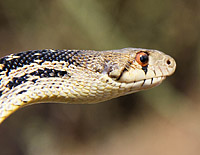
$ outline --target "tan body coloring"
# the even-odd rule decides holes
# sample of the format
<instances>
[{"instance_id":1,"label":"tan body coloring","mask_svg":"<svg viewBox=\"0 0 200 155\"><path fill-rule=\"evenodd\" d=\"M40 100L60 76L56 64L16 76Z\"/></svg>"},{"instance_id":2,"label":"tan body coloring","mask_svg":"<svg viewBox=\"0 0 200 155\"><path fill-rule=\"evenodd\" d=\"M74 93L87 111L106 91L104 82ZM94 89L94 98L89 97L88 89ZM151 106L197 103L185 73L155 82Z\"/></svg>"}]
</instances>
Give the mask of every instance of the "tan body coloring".
<instances>
[{"instance_id":1,"label":"tan body coloring","mask_svg":"<svg viewBox=\"0 0 200 155\"><path fill-rule=\"evenodd\" d=\"M175 71L176 64L173 58L161 52L156 50L133 48L124 48L126 49L104 51L82 50L40 50L23 52L10 55L0 59L0 77L1 81L0 86L0 122L1 122L12 113L25 105L47 102L61 102L75 104L84 104L101 102L107 100L117 97L153 87L159 85L164 79Z\"/></svg>"}]
</instances>

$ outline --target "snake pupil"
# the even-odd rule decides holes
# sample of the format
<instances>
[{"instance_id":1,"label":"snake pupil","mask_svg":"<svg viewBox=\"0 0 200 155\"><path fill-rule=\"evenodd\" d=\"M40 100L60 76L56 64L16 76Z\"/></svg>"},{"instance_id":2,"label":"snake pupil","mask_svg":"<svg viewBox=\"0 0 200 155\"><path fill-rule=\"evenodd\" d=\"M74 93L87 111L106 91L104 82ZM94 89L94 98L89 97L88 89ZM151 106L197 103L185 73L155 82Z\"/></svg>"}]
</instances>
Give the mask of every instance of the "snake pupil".
<instances>
[{"instance_id":1,"label":"snake pupil","mask_svg":"<svg viewBox=\"0 0 200 155\"><path fill-rule=\"evenodd\" d=\"M140 60L143 64L144 63L148 62L148 55L141 55Z\"/></svg>"},{"instance_id":2,"label":"snake pupil","mask_svg":"<svg viewBox=\"0 0 200 155\"><path fill-rule=\"evenodd\" d=\"M149 58L149 54L146 52L140 51L142 52L138 52L135 59L136 59L137 62L143 67L148 65Z\"/></svg>"}]
</instances>

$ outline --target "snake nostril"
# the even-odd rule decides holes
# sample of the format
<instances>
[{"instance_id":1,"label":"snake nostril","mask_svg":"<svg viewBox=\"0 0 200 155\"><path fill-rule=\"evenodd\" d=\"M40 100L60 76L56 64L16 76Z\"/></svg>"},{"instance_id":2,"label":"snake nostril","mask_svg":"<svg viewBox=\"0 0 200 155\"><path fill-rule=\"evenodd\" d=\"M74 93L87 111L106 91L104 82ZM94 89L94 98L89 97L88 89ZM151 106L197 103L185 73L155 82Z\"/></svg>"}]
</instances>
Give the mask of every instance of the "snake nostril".
<instances>
[{"instance_id":1,"label":"snake nostril","mask_svg":"<svg viewBox=\"0 0 200 155\"><path fill-rule=\"evenodd\" d=\"M165 62L169 65L171 64L171 61L169 59Z\"/></svg>"}]
</instances>

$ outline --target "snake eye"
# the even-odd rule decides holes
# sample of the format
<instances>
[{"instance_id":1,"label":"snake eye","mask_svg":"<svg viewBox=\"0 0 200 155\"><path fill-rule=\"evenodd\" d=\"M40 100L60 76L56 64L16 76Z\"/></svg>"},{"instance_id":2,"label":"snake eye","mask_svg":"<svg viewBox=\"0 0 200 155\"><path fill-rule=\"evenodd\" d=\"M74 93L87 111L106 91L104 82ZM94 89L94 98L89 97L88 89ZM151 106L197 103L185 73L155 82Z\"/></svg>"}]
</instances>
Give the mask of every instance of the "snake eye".
<instances>
[{"instance_id":1,"label":"snake eye","mask_svg":"<svg viewBox=\"0 0 200 155\"><path fill-rule=\"evenodd\" d=\"M136 54L136 58L135 58L138 63L143 67L147 66L148 64L148 60L149 60L148 56L149 54L145 52L140 52Z\"/></svg>"}]
</instances>

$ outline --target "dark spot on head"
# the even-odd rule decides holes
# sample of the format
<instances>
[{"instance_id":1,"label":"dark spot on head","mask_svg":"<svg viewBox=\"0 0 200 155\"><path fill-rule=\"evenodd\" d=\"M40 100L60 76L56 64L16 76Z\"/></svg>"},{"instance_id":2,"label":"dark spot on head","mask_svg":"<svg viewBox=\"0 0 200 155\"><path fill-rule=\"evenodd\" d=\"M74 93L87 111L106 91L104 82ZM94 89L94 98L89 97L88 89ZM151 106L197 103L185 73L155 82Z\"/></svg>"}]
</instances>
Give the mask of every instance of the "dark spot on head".
<instances>
[{"instance_id":1,"label":"dark spot on head","mask_svg":"<svg viewBox=\"0 0 200 155\"><path fill-rule=\"evenodd\" d=\"M143 66L142 69L145 73L146 75L148 70L148 64L147 66Z\"/></svg>"}]
</instances>

